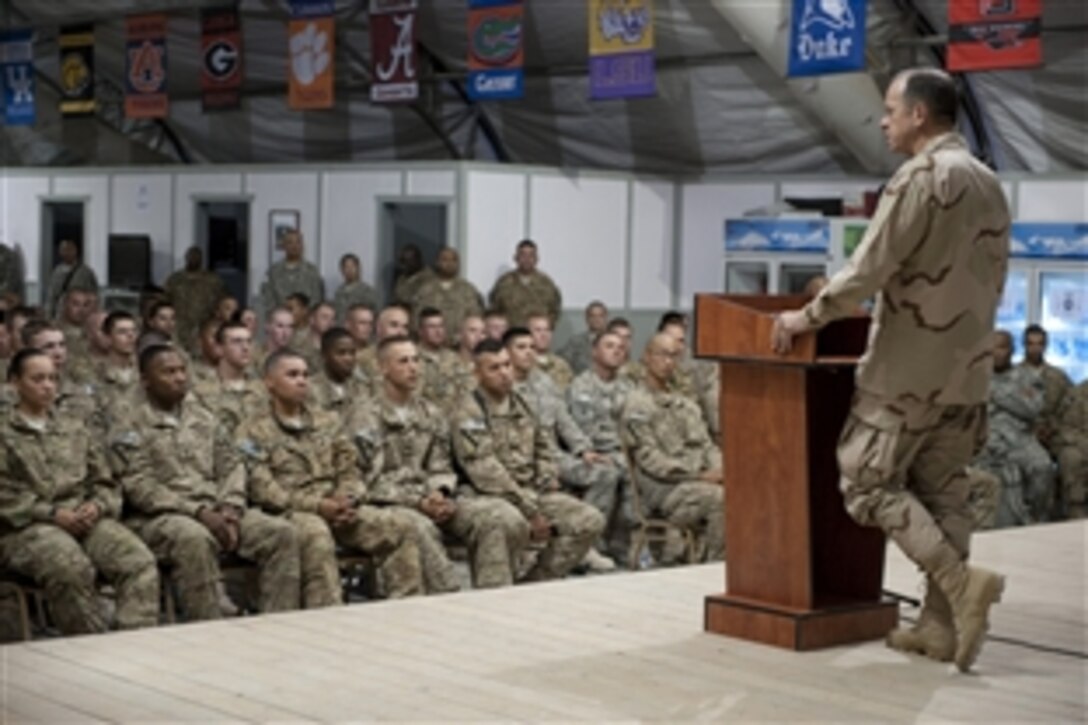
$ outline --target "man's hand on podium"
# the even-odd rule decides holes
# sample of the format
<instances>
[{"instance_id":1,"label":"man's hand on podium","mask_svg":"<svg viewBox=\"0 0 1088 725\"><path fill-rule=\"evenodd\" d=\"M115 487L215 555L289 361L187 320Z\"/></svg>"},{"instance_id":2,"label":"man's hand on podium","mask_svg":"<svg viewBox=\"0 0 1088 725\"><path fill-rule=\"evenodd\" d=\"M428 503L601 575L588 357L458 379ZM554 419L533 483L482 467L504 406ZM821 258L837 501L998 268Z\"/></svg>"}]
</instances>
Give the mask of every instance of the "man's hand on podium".
<instances>
[{"instance_id":1,"label":"man's hand on podium","mask_svg":"<svg viewBox=\"0 0 1088 725\"><path fill-rule=\"evenodd\" d=\"M772 346L775 353L782 354L788 354L791 350L794 337L816 328L810 322L803 310L781 312L775 318L772 330Z\"/></svg>"}]
</instances>

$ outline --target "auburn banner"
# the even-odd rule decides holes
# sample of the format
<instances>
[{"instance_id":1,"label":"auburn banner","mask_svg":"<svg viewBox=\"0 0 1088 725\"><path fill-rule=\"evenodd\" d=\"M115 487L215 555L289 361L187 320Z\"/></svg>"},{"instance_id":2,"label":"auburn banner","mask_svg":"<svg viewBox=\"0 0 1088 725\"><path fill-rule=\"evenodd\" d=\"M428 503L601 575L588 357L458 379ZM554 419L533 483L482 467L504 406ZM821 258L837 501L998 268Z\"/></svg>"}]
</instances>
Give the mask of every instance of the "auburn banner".
<instances>
[{"instance_id":1,"label":"auburn banner","mask_svg":"<svg viewBox=\"0 0 1088 725\"><path fill-rule=\"evenodd\" d=\"M0 32L0 70L3 92L3 123L10 126L23 125L33 125L36 120L36 91L33 60L33 32L30 28Z\"/></svg>"},{"instance_id":2,"label":"auburn banner","mask_svg":"<svg viewBox=\"0 0 1088 725\"><path fill-rule=\"evenodd\" d=\"M1042 65L1041 21L1042 0L949 0L949 42L946 57L946 66L949 71L972 71L1033 67Z\"/></svg>"},{"instance_id":3,"label":"auburn banner","mask_svg":"<svg viewBox=\"0 0 1088 725\"><path fill-rule=\"evenodd\" d=\"M288 103L290 108L298 110L333 108L335 100L334 66L335 44L335 23L332 16L335 8L334 0L291 0L292 19L288 26L289 57L288 62Z\"/></svg>"},{"instance_id":4,"label":"auburn banner","mask_svg":"<svg viewBox=\"0 0 1088 725\"><path fill-rule=\"evenodd\" d=\"M201 76L202 103L204 111L237 108L240 104L240 91L243 73L242 38L239 16L236 7L204 9L201 15L202 37Z\"/></svg>"},{"instance_id":5,"label":"auburn banner","mask_svg":"<svg viewBox=\"0 0 1088 725\"><path fill-rule=\"evenodd\" d=\"M60 112L65 116L80 116L93 114L96 107L95 93L94 52L94 25L84 24L62 27L59 36L59 78L61 89Z\"/></svg>"},{"instance_id":6,"label":"auburn banner","mask_svg":"<svg viewBox=\"0 0 1088 725\"><path fill-rule=\"evenodd\" d=\"M168 111L167 80L167 47L166 42L167 16L162 14L131 16L126 19L125 97L125 115L129 118L165 118Z\"/></svg>"},{"instance_id":7,"label":"auburn banner","mask_svg":"<svg viewBox=\"0 0 1088 725\"><path fill-rule=\"evenodd\" d=\"M417 0L370 0L370 31L373 72L373 80L371 86L371 101L375 103L404 102L413 101L418 98L418 61L415 42L415 27Z\"/></svg>"},{"instance_id":8,"label":"auburn banner","mask_svg":"<svg viewBox=\"0 0 1088 725\"><path fill-rule=\"evenodd\" d=\"M468 31L468 96L475 100L504 99L514 99L523 97L523 32L524 12L521 0L469 0Z\"/></svg>"},{"instance_id":9,"label":"auburn banner","mask_svg":"<svg viewBox=\"0 0 1088 725\"><path fill-rule=\"evenodd\" d=\"M591 99L604 99L653 96L656 92L655 72L653 10L652 0L590 0L588 4L590 93Z\"/></svg>"}]
</instances>

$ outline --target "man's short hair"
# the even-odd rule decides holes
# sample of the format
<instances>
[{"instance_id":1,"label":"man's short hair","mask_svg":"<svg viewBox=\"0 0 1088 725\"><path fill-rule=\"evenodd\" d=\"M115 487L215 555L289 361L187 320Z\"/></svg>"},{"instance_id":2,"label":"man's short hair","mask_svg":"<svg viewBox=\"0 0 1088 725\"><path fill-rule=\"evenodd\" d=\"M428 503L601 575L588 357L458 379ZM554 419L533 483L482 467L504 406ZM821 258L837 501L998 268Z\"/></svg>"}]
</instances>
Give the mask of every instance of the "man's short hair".
<instances>
[{"instance_id":1,"label":"man's short hair","mask_svg":"<svg viewBox=\"0 0 1088 725\"><path fill-rule=\"evenodd\" d=\"M302 354L290 348L281 348L273 352L266 358L262 367L262 372L263 376L268 376L273 369L283 360L289 358L302 360L305 364L306 360Z\"/></svg>"},{"instance_id":2,"label":"man's short hair","mask_svg":"<svg viewBox=\"0 0 1088 725\"><path fill-rule=\"evenodd\" d=\"M395 335L384 339L380 342L378 344L376 352L379 359L383 358L386 351L394 345L405 343L413 343L412 338L406 335Z\"/></svg>"},{"instance_id":3,"label":"man's short hair","mask_svg":"<svg viewBox=\"0 0 1088 725\"><path fill-rule=\"evenodd\" d=\"M666 312L661 316L657 329L658 332L664 331L665 328L669 326L676 325L686 327L686 316L682 313L674 310Z\"/></svg>"},{"instance_id":4,"label":"man's short hair","mask_svg":"<svg viewBox=\"0 0 1088 725\"><path fill-rule=\"evenodd\" d=\"M907 71L906 78L903 89L903 100L910 105L920 103L926 106L932 119L940 124L952 126L956 125L959 102L958 91L954 80L946 73L936 69L927 68Z\"/></svg>"},{"instance_id":5,"label":"man's short hair","mask_svg":"<svg viewBox=\"0 0 1088 725\"><path fill-rule=\"evenodd\" d=\"M33 346L31 340L38 335L47 331L53 331L62 332L60 328L50 320L40 319L35 318L28 321L22 329L20 334L22 345L30 347Z\"/></svg>"},{"instance_id":6,"label":"man's short hair","mask_svg":"<svg viewBox=\"0 0 1088 725\"><path fill-rule=\"evenodd\" d=\"M1034 334L1043 336L1044 344L1048 338L1048 332L1040 325L1036 323L1031 323L1025 329L1023 335L1023 341L1026 343L1030 334Z\"/></svg>"},{"instance_id":7,"label":"man's short hair","mask_svg":"<svg viewBox=\"0 0 1088 725\"><path fill-rule=\"evenodd\" d=\"M138 368L141 376L145 376L155 359L165 354L170 353L176 354L184 361L177 348L168 343L160 343L156 342L148 345L140 350L138 357Z\"/></svg>"},{"instance_id":8,"label":"man's short hair","mask_svg":"<svg viewBox=\"0 0 1088 725\"><path fill-rule=\"evenodd\" d=\"M265 323L270 323L277 313L282 313L292 317L291 312L283 306L277 306L268 311L265 318ZM239 314L239 319L242 311L240 309Z\"/></svg>"},{"instance_id":9,"label":"man's short hair","mask_svg":"<svg viewBox=\"0 0 1088 725\"><path fill-rule=\"evenodd\" d=\"M532 334L528 328L521 326L516 326L507 330L502 337L502 346L507 347L511 345L514 340L524 337L532 337Z\"/></svg>"},{"instance_id":10,"label":"man's short hair","mask_svg":"<svg viewBox=\"0 0 1088 725\"><path fill-rule=\"evenodd\" d=\"M552 327L550 314L545 311L541 310L531 310L526 317L527 321L535 319L544 319L548 321L550 329Z\"/></svg>"},{"instance_id":11,"label":"man's short hair","mask_svg":"<svg viewBox=\"0 0 1088 725\"><path fill-rule=\"evenodd\" d=\"M485 319L497 317L507 318L506 312L497 309L491 308L486 310L482 316L482 319L487 320Z\"/></svg>"},{"instance_id":12,"label":"man's short hair","mask_svg":"<svg viewBox=\"0 0 1088 725\"><path fill-rule=\"evenodd\" d=\"M6 377L8 382L12 382L23 374L27 361L31 358L40 356L48 359L48 355L43 351L36 348L27 348L25 347L14 354L9 363Z\"/></svg>"},{"instance_id":13,"label":"man's short hair","mask_svg":"<svg viewBox=\"0 0 1088 725\"><path fill-rule=\"evenodd\" d=\"M411 317L411 309L405 304L398 302L394 302L386 305L381 309L380 315L392 310L399 310Z\"/></svg>"},{"instance_id":14,"label":"man's short hair","mask_svg":"<svg viewBox=\"0 0 1088 725\"><path fill-rule=\"evenodd\" d=\"M519 251L524 248L530 248L536 250L538 245L530 239L522 239L518 244L516 248Z\"/></svg>"},{"instance_id":15,"label":"man's short hair","mask_svg":"<svg viewBox=\"0 0 1088 725\"><path fill-rule=\"evenodd\" d=\"M476 358L486 354L496 354L502 352L505 348L504 343L488 338L486 338L476 345L473 351L473 357Z\"/></svg>"},{"instance_id":16,"label":"man's short hair","mask_svg":"<svg viewBox=\"0 0 1088 725\"><path fill-rule=\"evenodd\" d=\"M107 315L102 324L102 330L106 335L110 335L117 324L123 321L130 321L136 324L136 319L134 315L124 310L114 310Z\"/></svg>"},{"instance_id":17,"label":"man's short hair","mask_svg":"<svg viewBox=\"0 0 1088 725\"><path fill-rule=\"evenodd\" d=\"M355 262L358 267L360 263L358 256L353 253L347 253L342 255L339 261L339 265L342 266L345 262L350 260Z\"/></svg>"},{"instance_id":18,"label":"man's short hair","mask_svg":"<svg viewBox=\"0 0 1088 725\"><path fill-rule=\"evenodd\" d=\"M425 307L419 314L419 322L421 323L425 320L437 317L443 317L443 312L435 307Z\"/></svg>"},{"instance_id":19,"label":"man's short hair","mask_svg":"<svg viewBox=\"0 0 1088 725\"><path fill-rule=\"evenodd\" d=\"M620 317L616 317L609 320L606 330L609 332L614 332L615 330L620 328L631 329L631 324L626 318Z\"/></svg>"},{"instance_id":20,"label":"man's short hair","mask_svg":"<svg viewBox=\"0 0 1088 725\"><path fill-rule=\"evenodd\" d=\"M322 334L320 344L320 349L323 354L328 353L339 340L344 339L350 339L354 345L354 339L346 328L335 326L329 329Z\"/></svg>"},{"instance_id":21,"label":"man's short hair","mask_svg":"<svg viewBox=\"0 0 1088 725\"><path fill-rule=\"evenodd\" d=\"M225 343L226 335L229 330L236 329L240 329L244 330L248 333L250 332L249 327L239 320L236 320L232 319L219 325L216 332L215 337L216 343L221 345Z\"/></svg>"},{"instance_id":22,"label":"man's short hair","mask_svg":"<svg viewBox=\"0 0 1088 725\"><path fill-rule=\"evenodd\" d=\"M296 292L287 296L286 302L296 301L304 308L308 310L310 309L311 301L309 297L305 294L300 292Z\"/></svg>"},{"instance_id":23,"label":"man's short hair","mask_svg":"<svg viewBox=\"0 0 1088 725\"><path fill-rule=\"evenodd\" d=\"M18 305L7 311L6 324L9 332L13 332L16 318L24 318L28 320L40 319L42 316L38 308L24 305Z\"/></svg>"},{"instance_id":24,"label":"man's short hair","mask_svg":"<svg viewBox=\"0 0 1088 725\"><path fill-rule=\"evenodd\" d=\"M609 336L620 338L614 330L607 329L599 333L593 337L592 345L594 348L598 346L602 339Z\"/></svg>"},{"instance_id":25,"label":"man's short hair","mask_svg":"<svg viewBox=\"0 0 1088 725\"><path fill-rule=\"evenodd\" d=\"M155 317L161 309L165 308L176 309L173 303L164 299L154 301L149 307L147 317L149 320Z\"/></svg>"},{"instance_id":26,"label":"man's short hair","mask_svg":"<svg viewBox=\"0 0 1088 725\"><path fill-rule=\"evenodd\" d=\"M347 310L347 316L349 316L354 312L360 310L364 310L368 311L373 315L375 314L375 310L373 306L365 303L357 303L350 306Z\"/></svg>"},{"instance_id":27,"label":"man's short hair","mask_svg":"<svg viewBox=\"0 0 1088 725\"><path fill-rule=\"evenodd\" d=\"M1007 341L1010 346L1012 346L1014 338L1010 331L1003 329L998 329L994 331L995 336L1002 337Z\"/></svg>"}]
</instances>

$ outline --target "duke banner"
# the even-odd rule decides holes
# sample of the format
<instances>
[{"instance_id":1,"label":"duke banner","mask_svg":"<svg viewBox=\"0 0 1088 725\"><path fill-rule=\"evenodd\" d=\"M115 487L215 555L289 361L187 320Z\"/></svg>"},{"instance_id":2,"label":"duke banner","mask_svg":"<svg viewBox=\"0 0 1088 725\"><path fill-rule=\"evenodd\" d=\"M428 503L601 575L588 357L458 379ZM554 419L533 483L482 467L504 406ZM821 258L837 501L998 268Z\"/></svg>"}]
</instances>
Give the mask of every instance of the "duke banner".
<instances>
[{"instance_id":1,"label":"duke banner","mask_svg":"<svg viewBox=\"0 0 1088 725\"><path fill-rule=\"evenodd\" d=\"M1041 23L1041 0L950 0L949 5L949 40L946 64L948 71L971 71L1033 67L1042 64Z\"/></svg>"},{"instance_id":2,"label":"duke banner","mask_svg":"<svg viewBox=\"0 0 1088 725\"><path fill-rule=\"evenodd\" d=\"M202 103L204 111L237 108L240 104L240 91L243 73L242 39L239 16L236 7L204 9L201 15L202 37L201 76Z\"/></svg>"},{"instance_id":3,"label":"duke banner","mask_svg":"<svg viewBox=\"0 0 1088 725\"><path fill-rule=\"evenodd\" d=\"M59 38L59 78L61 90L60 112L65 116L77 116L92 115L96 109L95 90L94 55L94 38L93 25L84 24L62 27Z\"/></svg>"},{"instance_id":4,"label":"duke banner","mask_svg":"<svg viewBox=\"0 0 1088 725\"><path fill-rule=\"evenodd\" d=\"M654 49L653 0L591 0L588 4L589 26L590 97L596 100L605 99L654 96L656 91Z\"/></svg>"},{"instance_id":5,"label":"duke banner","mask_svg":"<svg viewBox=\"0 0 1088 725\"><path fill-rule=\"evenodd\" d=\"M33 57L33 31L29 29L19 29L0 33L0 71L2 78L4 109L3 121L6 126L32 125L36 122L35 83Z\"/></svg>"},{"instance_id":6,"label":"duke banner","mask_svg":"<svg viewBox=\"0 0 1088 725\"><path fill-rule=\"evenodd\" d=\"M373 81L371 85L371 101L375 103L404 102L417 100L418 96L418 61L415 42L415 27L417 0L370 0L370 34L373 69Z\"/></svg>"},{"instance_id":7,"label":"duke banner","mask_svg":"<svg viewBox=\"0 0 1088 725\"><path fill-rule=\"evenodd\" d=\"M788 77L800 77L859 71L865 69L866 17L867 0L793 0L790 24L790 37L788 67Z\"/></svg>"},{"instance_id":8,"label":"duke banner","mask_svg":"<svg viewBox=\"0 0 1088 725\"><path fill-rule=\"evenodd\" d=\"M334 85L335 22L332 16L335 9L334 0L291 0L292 17L288 26L289 57L288 62L288 103L290 108L297 110L332 108L335 100Z\"/></svg>"},{"instance_id":9,"label":"duke banner","mask_svg":"<svg viewBox=\"0 0 1088 725\"><path fill-rule=\"evenodd\" d=\"M469 0L468 31L468 94L473 100L514 99L523 97L523 34L524 12L521 0Z\"/></svg>"},{"instance_id":10,"label":"duke banner","mask_svg":"<svg viewBox=\"0 0 1088 725\"><path fill-rule=\"evenodd\" d=\"M141 15L126 18L125 97L125 115L129 118L165 118L168 111L167 80L167 48L166 44L167 16L163 14Z\"/></svg>"}]
</instances>

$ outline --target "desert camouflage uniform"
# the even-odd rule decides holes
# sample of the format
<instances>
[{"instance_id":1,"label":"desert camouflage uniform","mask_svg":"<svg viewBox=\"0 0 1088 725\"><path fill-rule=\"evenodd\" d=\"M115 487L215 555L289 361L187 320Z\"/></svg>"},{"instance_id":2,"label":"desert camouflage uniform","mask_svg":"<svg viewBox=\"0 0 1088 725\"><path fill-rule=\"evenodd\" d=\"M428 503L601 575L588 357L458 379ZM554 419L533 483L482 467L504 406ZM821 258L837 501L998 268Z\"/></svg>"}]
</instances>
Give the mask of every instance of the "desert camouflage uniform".
<instances>
[{"instance_id":1,"label":"desert camouflage uniform","mask_svg":"<svg viewBox=\"0 0 1088 725\"><path fill-rule=\"evenodd\" d=\"M552 536L541 551L527 578L534 580L563 577L580 562L604 528L604 518L595 508L557 490L558 474L554 461L554 449L547 431L540 425L528 403L515 392L499 405L488 402L481 390L464 399L455 419L453 435L455 453L474 490L482 496L499 498L514 505L526 519L542 514L552 525Z\"/></svg>"},{"instance_id":2,"label":"desert camouflage uniform","mask_svg":"<svg viewBox=\"0 0 1088 725\"><path fill-rule=\"evenodd\" d=\"M269 514L285 516L296 526L300 545L303 598L306 607L326 606L342 602L336 544L373 556L389 597L401 597L422 593L422 582L419 553L413 530L393 514L363 503L365 492L359 471L356 450L350 439L342 434L335 416L324 411L304 409L298 421L281 420L271 405L267 409L244 422L235 434L238 444L247 459L249 501ZM332 526L319 514L319 502L331 496L344 496L355 502L356 520L344 525Z\"/></svg>"},{"instance_id":3,"label":"desert camouflage uniform","mask_svg":"<svg viewBox=\"0 0 1088 725\"><path fill-rule=\"evenodd\" d=\"M702 472L722 469L721 452L709 436L700 410L690 399L677 393L650 391L646 386L637 386L628 394L621 416L620 431L636 469L635 475L643 516L662 516L674 524L704 539L707 559L721 559L724 551L724 525L723 486L716 484L697 479Z\"/></svg>"},{"instance_id":4,"label":"desert camouflage uniform","mask_svg":"<svg viewBox=\"0 0 1088 725\"><path fill-rule=\"evenodd\" d=\"M1080 383L1070 391L1065 403L1057 434L1059 471L1061 482L1061 494L1065 515L1071 518L1083 518L1086 514L1086 489L1088 489L1088 379Z\"/></svg>"},{"instance_id":5,"label":"desert camouflage uniform","mask_svg":"<svg viewBox=\"0 0 1088 725\"><path fill-rule=\"evenodd\" d=\"M348 310L357 305L365 305L372 310L376 310L378 306L378 299L376 291L372 286L362 281L342 284L335 292L333 300L333 305L336 311L337 319L341 322L345 321Z\"/></svg>"},{"instance_id":6,"label":"desert camouflage uniform","mask_svg":"<svg viewBox=\"0 0 1088 725\"><path fill-rule=\"evenodd\" d=\"M259 606L261 612L297 610L300 600L299 548L293 527L283 520L247 507L245 491L245 468L230 436L214 414L189 397L173 412L157 411L145 398L131 419L110 433L111 448L124 490L129 515L125 522L142 537L161 563L167 567L184 613L190 621L220 618L219 590L221 545L198 517L201 509L232 509L241 517L237 555L258 564Z\"/></svg>"},{"instance_id":7,"label":"desert camouflage uniform","mask_svg":"<svg viewBox=\"0 0 1088 725\"><path fill-rule=\"evenodd\" d=\"M83 325L75 325L59 319L57 325L64 337L67 354L66 366L70 367L74 361L89 358L90 354L89 343L85 329Z\"/></svg>"},{"instance_id":8,"label":"desert camouflage uniform","mask_svg":"<svg viewBox=\"0 0 1088 725\"><path fill-rule=\"evenodd\" d=\"M429 307L442 311L448 341L452 342L457 339L464 319L474 315L479 316L483 314L482 297L477 289L464 278L458 277L451 280L442 279L436 275L421 285L415 295L413 311L416 319L422 310Z\"/></svg>"},{"instance_id":9,"label":"desert camouflage uniform","mask_svg":"<svg viewBox=\"0 0 1088 725\"><path fill-rule=\"evenodd\" d=\"M456 512L450 520L438 525L420 511L420 503L427 495L438 492L447 498L457 498L457 478L452 468L449 430L445 414L429 401L417 397L401 407L382 395L359 411L348 427L357 447L371 502L404 514L419 531L425 580L429 591L453 591L459 587L442 542L443 531L466 544L469 552L474 588L503 586L513 583L519 556L528 541L528 525L518 511L507 502L489 498L460 497L456 499Z\"/></svg>"},{"instance_id":10,"label":"desert camouflage uniform","mask_svg":"<svg viewBox=\"0 0 1088 725\"><path fill-rule=\"evenodd\" d=\"M290 264L285 260L280 260L269 268L266 280L262 286L261 295L264 313L266 314L273 309L285 306L288 297L296 293L301 293L308 297L311 307L325 300L324 282L316 266L305 260L301 260L296 264Z\"/></svg>"},{"instance_id":11,"label":"desert camouflage uniform","mask_svg":"<svg viewBox=\"0 0 1088 725\"><path fill-rule=\"evenodd\" d=\"M139 371L136 367L120 368L111 364L108 359L101 359L95 366L95 376L92 385L94 392L96 410L99 417L98 425L104 430L108 430L119 424L119 422L132 414L141 397L141 384Z\"/></svg>"},{"instance_id":12,"label":"desert camouflage uniform","mask_svg":"<svg viewBox=\"0 0 1088 725\"><path fill-rule=\"evenodd\" d=\"M569 364L562 358L550 352L546 353L537 353L536 356L537 361L536 365L538 369L550 377L558 389L560 393L565 393L569 386L573 378L573 373Z\"/></svg>"},{"instance_id":13,"label":"desert camouflage uniform","mask_svg":"<svg viewBox=\"0 0 1088 725\"><path fill-rule=\"evenodd\" d=\"M204 383L215 382L218 378L218 374L217 365L211 364L200 358L194 358L187 367L189 383L191 387Z\"/></svg>"},{"instance_id":14,"label":"desert camouflage uniform","mask_svg":"<svg viewBox=\"0 0 1088 725\"><path fill-rule=\"evenodd\" d=\"M342 383L335 383L324 371L311 377L310 386L311 402L316 408L334 413L341 422L349 418L353 409L367 404L375 394L371 383L355 367L351 376Z\"/></svg>"},{"instance_id":15,"label":"desert camouflage uniform","mask_svg":"<svg viewBox=\"0 0 1088 725\"><path fill-rule=\"evenodd\" d=\"M465 393L460 383L460 357L451 350L443 349L433 351L420 346L419 351L421 366L420 393L422 397L429 401L446 413L452 412Z\"/></svg>"},{"instance_id":16,"label":"desert camouflage uniform","mask_svg":"<svg viewBox=\"0 0 1088 725\"><path fill-rule=\"evenodd\" d=\"M185 350L194 350L195 340L201 324L215 313L219 300L227 294L223 280L214 272L207 270L188 271L180 270L170 275L164 286L167 300L173 305L176 317L176 338Z\"/></svg>"},{"instance_id":17,"label":"desert camouflage uniform","mask_svg":"<svg viewBox=\"0 0 1088 725\"><path fill-rule=\"evenodd\" d=\"M360 375L368 382L372 391L376 391L381 383L382 377L377 358L376 349L376 345L371 345L367 347L357 350L356 357L356 368Z\"/></svg>"},{"instance_id":18,"label":"desert camouflage uniform","mask_svg":"<svg viewBox=\"0 0 1088 725\"><path fill-rule=\"evenodd\" d=\"M523 275L515 269L502 275L496 282L489 295L490 306L506 316L511 327L526 326L531 315L541 313L549 316L554 327L561 314L561 293L549 276L539 271L534 271L528 275Z\"/></svg>"},{"instance_id":19,"label":"desert camouflage uniform","mask_svg":"<svg viewBox=\"0 0 1088 725\"><path fill-rule=\"evenodd\" d=\"M62 633L73 634L105 631L109 624L99 606L95 583L97 571L117 589L117 625L123 629L157 624L159 606L159 579L154 557L138 537L118 522L122 499L96 435L80 421L51 414L40 429L17 410L9 409L0 423L0 566L34 579L44 588L53 618ZM97 504L101 516L90 532L78 540L53 522L56 509L75 509L86 501Z\"/></svg>"},{"instance_id":20,"label":"desert camouflage uniform","mask_svg":"<svg viewBox=\"0 0 1088 725\"><path fill-rule=\"evenodd\" d=\"M267 409L269 404L267 390L263 382L254 378L225 382L221 381L217 375L215 379L198 383L193 389L192 394L195 400L214 414L219 422L231 436L241 423L248 418Z\"/></svg>"},{"instance_id":21,"label":"desert camouflage uniform","mask_svg":"<svg viewBox=\"0 0 1088 725\"><path fill-rule=\"evenodd\" d=\"M429 267L425 267L410 276L402 276L397 279L394 288L393 301L406 307L410 310L414 309L416 294L424 285L437 277L436 273Z\"/></svg>"}]
</instances>

